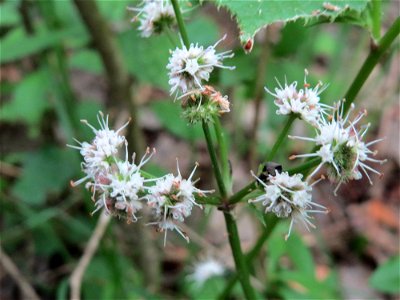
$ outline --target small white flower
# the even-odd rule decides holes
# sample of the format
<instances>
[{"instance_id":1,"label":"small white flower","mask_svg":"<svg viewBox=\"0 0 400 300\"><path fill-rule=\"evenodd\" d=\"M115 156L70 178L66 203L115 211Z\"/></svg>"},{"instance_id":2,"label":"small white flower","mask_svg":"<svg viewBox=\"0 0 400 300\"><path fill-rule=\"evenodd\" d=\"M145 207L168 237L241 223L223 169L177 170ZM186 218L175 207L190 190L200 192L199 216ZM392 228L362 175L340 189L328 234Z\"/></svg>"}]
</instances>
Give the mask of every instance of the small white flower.
<instances>
[{"instance_id":1,"label":"small white flower","mask_svg":"<svg viewBox=\"0 0 400 300\"><path fill-rule=\"evenodd\" d=\"M140 23L139 29L143 37L149 37L155 33L161 33L164 27L168 27L175 23L175 16L174 11L172 6L168 0L148 0L142 2L142 7L134 8L130 7L126 8L131 11L137 12L137 14L131 21L133 22L139 19Z\"/></svg>"},{"instance_id":2,"label":"small white flower","mask_svg":"<svg viewBox=\"0 0 400 300\"><path fill-rule=\"evenodd\" d=\"M153 179L144 179L140 172L142 166L147 163L155 152L154 150L150 153L149 148L137 166L134 162L135 154L132 158L132 163L129 162L126 148L126 156L124 161L116 161L104 176L105 176L105 180L102 182L95 182L87 184L96 190L101 191L96 202L96 209L92 214L104 207L107 213L124 217L129 222L137 220L136 213L138 211L142 208L142 200L145 200L144 192L146 188L144 184L149 181L153 181Z\"/></svg>"},{"instance_id":3,"label":"small white flower","mask_svg":"<svg viewBox=\"0 0 400 300\"><path fill-rule=\"evenodd\" d=\"M220 262L213 258L209 258L198 262L194 265L194 268L193 273L187 276L188 279L193 281L196 283L197 287L200 287L209 279L216 276L223 276L225 272L225 268L223 264L220 263Z\"/></svg>"},{"instance_id":4,"label":"small white flower","mask_svg":"<svg viewBox=\"0 0 400 300\"><path fill-rule=\"evenodd\" d=\"M328 106L324 104L320 103L320 99L319 94L323 92L327 86L324 86L320 81L314 88L310 88L310 84L307 83L307 79L308 71L305 69L304 89L297 90L297 82L294 82L288 85L285 80L285 85L283 86L277 81L279 88L275 88L275 92L272 92L266 88L265 89L269 94L275 97L274 103L278 106L278 110L276 112L278 115L299 114L302 119L314 126L316 126L321 115Z\"/></svg>"},{"instance_id":5,"label":"small white flower","mask_svg":"<svg viewBox=\"0 0 400 300\"><path fill-rule=\"evenodd\" d=\"M103 177L103 173L107 171L110 166L114 161L116 156L118 155L118 151L125 141L125 137L118 134L128 125L129 121L116 131L109 129L108 124L108 114L105 119L103 114L100 111L97 117L101 129L96 129L85 120L80 121L90 127L94 131L95 136L91 143L76 141L80 146L66 145L72 148L80 150L80 152L83 157L84 162L82 164L82 168L86 175L85 177L75 182L70 182L73 187L89 179L96 180L97 177Z\"/></svg>"},{"instance_id":6,"label":"small white flower","mask_svg":"<svg viewBox=\"0 0 400 300\"><path fill-rule=\"evenodd\" d=\"M197 163L188 179L183 179L180 172L178 163L177 165L178 175L168 174L165 176L156 180L154 185L148 188L148 193L147 197L148 205L153 208L156 221L148 224L158 226L158 231L165 231L164 240L164 246L166 242L167 230L176 230L186 241L190 241L188 237L180 228L179 223L184 221L184 219L191 215L191 212L194 205L201 207L195 200L195 195L202 195L205 193L213 192L201 190L195 187L192 178L197 167Z\"/></svg>"},{"instance_id":7,"label":"small white flower","mask_svg":"<svg viewBox=\"0 0 400 300\"><path fill-rule=\"evenodd\" d=\"M269 174L267 184L261 180L252 172L257 181L261 183L264 188L265 194L249 201L249 203L260 202L265 206L265 213L271 212L280 218L291 218L288 234L286 235L286 239L289 237L294 223L298 220L300 220L308 230L310 226L314 228L316 227L311 223L309 213L328 213L325 207L312 201L312 186L320 181L318 180L311 185L302 180L302 174L296 174L291 176L286 172L279 173L276 169L276 174L273 176ZM314 207L320 208L321 210L314 209Z\"/></svg>"},{"instance_id":8,"label":"small white flower","mask_svg":"<svg viewBox=\"0 0 400 300\"><path fill-rule=\"evenodd\" d=\"M350 114L354 109L353 103L351 108L345 117L343 117L343 103L339 102L333 113L336 116L328 116L328 120L322 117L319 121L315 138L293 136L289 136L290 138L304 140L313 142L320 147L315 153L302 154L290 156L291 159L299 157L321 157L321 162L313 172L310 177L316 174L325 163L328 167L330 178L339 182L334 192L335 194L342 183L351 180L358 180L362 178L362 170L372 185L372 181L367 171L381 175L381 173L369 166L367 162L383 164L387 160L375 160L369 156L378 154L368 148L383 139L378 139L366 144L362 141L370 125L362 126L357 129L357 124L366 113L365 111L360 114L352 121L349 120Z\"/></svg>"},{"instance_id":9,"label":"small white flower","mask_svg":"<svg viewBox=\"0 0 400 300\"><path fill-rule=\"evenodd\" d=\"M203 89L202 81L208 81L211 73L215 67L224 68L232 70L236 67L223 66L222 60L226 58L231 58L234 54L229 51L220 53L216 53L215 47L223 40L225 39L226 35L220 40L205 49L197 44L191 44L188 49L182 42L182 48L176 48L172 53L167 68L169 71L169 83L171 87L170 94L180 91L184 94L196 89Z\"/></svg>"}]
</instances>

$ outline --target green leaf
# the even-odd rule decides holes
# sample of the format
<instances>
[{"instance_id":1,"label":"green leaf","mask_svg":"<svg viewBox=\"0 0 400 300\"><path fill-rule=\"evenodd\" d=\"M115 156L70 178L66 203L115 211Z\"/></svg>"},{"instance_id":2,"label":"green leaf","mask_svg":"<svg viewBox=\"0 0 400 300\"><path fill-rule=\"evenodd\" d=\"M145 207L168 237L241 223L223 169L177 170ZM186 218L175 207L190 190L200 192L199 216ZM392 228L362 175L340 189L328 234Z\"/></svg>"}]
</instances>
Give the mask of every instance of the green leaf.
<instances>
[{"instance_id":1,"label":"green leaf","mask_svg":"<svg viewBox=\"0 0 400 300\"><path fill-rule=\"evenodd\" d=\"M188 34L191 39L200 45L206 46L212 45L223 36L218 36L218 28L214 21L210 18L199 16L193 21L187 24L187 28Z\"/></svg>"},{"instance_id":2,"label":"green leaf","mask_svg":"<svg viewBox=\"0 0 400 300\"><path fill-rule=\"evenodd\" d=\"M69 60L69 66L70 68L74 68L82 70L89 72L93 74L100 74L104 71L103 64L97 51L89 50L81 50L74 53Z\"/></svg>"},{"instance_id":3,"label":"green leaf","mask_svg":"<svg viewBox=\"0 0 400 300\"><path fill-rule=\"evenodd\" d=\"M236 66L236 70L240 70L241 71L227 72L221 72L220 79L222 85L227 86L236 86L245 82L250 82L254 80L255 76L256 70L254 66L257 64L257 57L253 55L250 56L245 54L243 51L235 51L234 57L228 60L226 64L232 66Z\"/></svg>"},{"instance_id":4,"label":"green leaf","mask_svg":"<svg viewBox=\"0 0 400 300\"><path fill-rule=\"evenodd\" d=\"M298 234L293 233L286 242L287 244L287 252L290 258L298 270L302 272L303 276L306 276L310 278L314 278L315 267L312 255L310 251L301 238Z\"/></svg>"},{"instance_id":5,"label":"green leaf","mask_svg":"<svg viewBox=\"0 0 400 300\"><path fill-rule=\"evenodd\" d=\"M84 119L97 128L99 126L97 118L99 111L104 111L104 106L100 103L96 101L92 100L86 100L78 103L76 107L76 112L79 119L80 120ZM94 137L93 131L90 127L85 125L81 123L81 126L79 126L79 140L84 141L91 141Z\"/></svg>"},{"instance_id":6,"label":"green leaf","mask_svg":"<svg viewBox=\"0 0 400 300\"><path fill-rule=\"evenodd\" d=\"M149 38L141 38L136 30L131 29L119 35L118 39L124 56L124 60L129 72L135 76L140 80L151 84L165 90L169 90L167 70L166 66L168 62L169 54L169 49L173 48L166 36L156 36Z\"/></svg>"},{"instance_id":7,"label":"green leaf","mask_svg":"<svg viewBox=\"0 0 400 300\"><path fill-rule=\"evenodd\" d=\"M68 298L69 283L69 279L68 277L63 279L58 284L56 294L56 299L59 300L67 300Z\"/></svg>"},{"instance_id":8,"label":"green leaf","mask_svg":"<svg viewBox=\"0 0 400 300\"><path fill-rule=\"evenodd\" d=\"M393 257L377 268L369 279L369 283L371 286L379 291L392 294L396 294L400 293L400 255Z\"/></svg>"},{"instance_id":9,"label":"green leaf","mask_svg":"<svg viewBox=\"0 0 400 300\"><path fill-rule=\"evenodd\" d=\"M225 279L219 276L213 276L205 281L202 285L198 285L196 282L188 280L185 285L188 293L191 297L191 299L216 299L217 297L222 291L226 283Z\"/></svg>"},{"instance_id":10,"label":"green leaf","mask_svg":"<svg viewBox=\"0 0 400 300\"><path fill-rule=\"evenodd\" d=\"M20 22L20 18L18 12L17 6L17 2L15 1L7 1L9 2L1 3L0 8L0 26L11 26L16 25Z\"/></svg>"},{"instance_id":11,"label":"green leaf","mask_svg":"<svg viewBox=\"0 0 400 300\"><path fill-rule=\"evenodd\" d=\"M76 154L72 150L68 151L64 148L47 147L27 155L21 176L12 189L13 195L19 198L26 203L32 205L40 205L44 204L47 195L51 193L53 194L61 191L68 186L68 183L77 172L79 165Z\"/></svg>"},{"instance_id":12,"label":"green leaf","mask_svg":"<svg viewBox=\"0 0 400 300\"><path fill-rule=\"evenodd\" d=\"M112 1L96 0L97 4L102 15L110 22L116 21L119 22L127 18L124 17L133 13L126 10L128 6L136 6L136 4L131 1L125 0L120 0L118 1L118 5L116 5L114 1ZM141 2L137 2L135 3L139 3Z\"/></svg>"},{"instance_id":13,"label":"green leaf","mask_svg":"<svg viewBox=\"0 0 400 300\"><path fill-rule=\"evenodd\" d=\"M350 12L360 14L366 7L368 0L333 0L328 2L335 8L330 10L326 0L297 0L285 1L279 0L257 1L240 1L218 0L218 5L227 7L237 19L240 32L240 39L243 44L252 39L258 30L266 26L279 21L287 22L296 20L301 18L306 22L319 18L325 18L331 22L335 21L335 19L344 14Z\"/></svg>"},{"instance_id":14,"label":"green leaf","mask_svg":"<svg viewBox=\"0 0 400 300\"><path fill-rule=\"evenodd\" d=\"M261 209L256 207L254 204L250 203L248 205L248 209L254 214L264 227L266 226L265 217L264 209L262 207Z\"/></svg>"},{"instance_id":15,"label":"green leaf","mask_svg":"<svg viewBox=\"0 0 400 300\"><path fill-rule=\"evenodd\" d=\"M51 89L48 78L50 77L47 69L43 68L28 75L17 85L13 98L2 107L2 112L0 116L0 120L12 122L20 121L24 122L29 126L30 134L33 135L38 134L38 128L44 112L49 106L48 99L47 101L48 94Z\"/></svg>"},{"instance_id":16,"label":"green leaf","mask_svg":"<svg viewBox=\"0 0 400 300\"><path fill-rule=\"evenodd\" d=\"M284 271L279 274L280 279L287 283L295 283L295 289L289 284L280 291L280 293L284 294L286 299L336 299L337 297L336 292L327 282L323 281L319 281L314 278L307 276L301 271Z\"/></svg>"},{"instance_id":17,"label":"green leaf","mask_svg":"<svg viewBox=\"0 0 400 300\"><path fill-rule=\"evenodd\" d=\"M202 139L203 135L200 125L196 124L194 125L190 125L183 119L180 116L182 112L178 105L171 100L163 100L152 103L151 107L153 111L157 116L162 125L167 128L167 130L178 137L188 140L195 140Z\"/></svg>"},{"instance_id":18,"label":"green leaf","mask_svg":"<svg viewBox=\"0 0 400 300\"><path fill-rule=\"evenodd\" d=\"M88 41L88 35L83 31L81 26L74 27L58 30L49 31L49 30L39 28L36 34L31 36L27 35L23 29L24 28L19 28L15 29L2 40L2 46L0 60L1 64L23 58L23 57L37 53L58 44L63 41L68 42L66 43L72 42L76 44L82 44Z\"/></svg>"}]
</instances>

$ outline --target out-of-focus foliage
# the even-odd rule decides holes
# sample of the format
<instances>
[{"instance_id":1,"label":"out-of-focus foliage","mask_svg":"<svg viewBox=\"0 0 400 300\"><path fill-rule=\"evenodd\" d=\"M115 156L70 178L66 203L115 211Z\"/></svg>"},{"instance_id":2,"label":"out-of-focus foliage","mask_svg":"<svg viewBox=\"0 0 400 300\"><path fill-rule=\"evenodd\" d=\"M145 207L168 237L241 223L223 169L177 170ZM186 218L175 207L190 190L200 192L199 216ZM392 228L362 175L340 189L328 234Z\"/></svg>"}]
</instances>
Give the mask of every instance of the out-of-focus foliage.
<instances>
[{"instance_id":1,"label":"out-of-focus foliage","mask_svg":"<svg viewBox=\"0 0 400 300\"><path fill-rule=\"evenodd\" d=\"M338 298L339 293L338 290L336 274L331 270L327 277L323 279L316 278L316 267L311 253L309 249L304 243L299 235L293 233L287 241L282 237L286 234L287 228L287 224L281 224L274 232L268 242L269 256L267 262L267 269L269 281L269 296L274 298L279 295L285 299L319 299Z\"/></svg>"},{"instance_id":2,"label":"out-of-focus foliage","mask_svg":"<svg viewBox=\"0 0 400 300\"><path fill-rule=\"evenodd\" d=\"M78 121L85 118L92 124L97 124L96 115L99 110L111 113L110 123L125 121L130 113L126 108L116 108L106 89L106 68L72 1L8 1L0 3L1 69L1 107L0 118L2 171L0 181L1 237L3 250L11 255L17 266L43 298L69 299L69 276L96 224L99 215L90 216L93 206L90 193L81 188L71 189L69 180L82 178L77 151L67 148L65 144L74 144L73 137L88 142L93 136L92 130ZM329 103L342 97L356 73L369 46L369 32L349 25L364 20L370 29L366 1L350 1L350 11L323 11L323 1L294 1L289 5L283 1L221 1L217 2L234 14L239 22L242 42L252 37L260 28L279 20L294 20L275 30L268 44L268 57L264 85L273 90L279 82L303 81L305 67L311 71L308 80L313 86L319 79L331 85L321 96L323 102ZM170 140L184 142L169 150L173 161L182 144L204 150L200 125L190 126L181 118L180 102L169 95L167 65L170 51L182 43L176 31L145 39L139 36L136 23L129 23L132 16L125 7L138 5L141 1L97 1L101 13L110 24L126 67L131 77L140 106L148 109L157 124L143 124L147 143L153 147L162 131ZM159 292L149 292L137 260L137 242L133 233L141 224L131 224L129 228L114 220L108 229L85 275L82 288L83 299L165 299L165 295L177 298L204 299L217 297L228 281L230 274L208 280L201 288L186 278L193 256L179 258L176 269L172 268L173 280L167 274L169 270L164 248L156 248L164 261ZM236 40L236 26L229 17L221 17L213 4L205 1L203 9L198 3L186 7L184 16L191 40L206 47L213 44L228 31L228 39L217 47L234 49L235 57L226 61L228 65L237 67L234 72L216 70L209 82L221 88L221 92L229 95L232 111L224 120L231 148L233 168L248 162L245 156L249 148L249 126L253 118L252 108L262 43L256 42L251 54L245 54ZM267 270L259 277L268 294L259 296L287 299L323 299L340 297L338 275L333 266L325 266L329 271L325 278L317 277L318 266L311 251L300 235L293 233L288 241L283 240L288 224L281 224L273 234L266 247L267 259L261 258L254 267L255 274L259 275L259 264ZM261 100L264 117L260 125L256 152L261 158L270 149L283 122L282 117L276 115L272 97L264 93ZM387 293L397 293L399 257L395 257L379 268L369 280L374 289ZM156 175L174 171L164 166L149 163L146 170ZM288 141L289 146L278 153L276 161L286 161L292 148L301 147ZM19 294L11 279L6 279L5 292L17 298ZM304 20L314 24L331 21L331 17L346 24L324 25L305 27ZM26 5L32 31L28 29L21 13L21 5ZM214 183L207 172L200 180L209 189ZM242 292L238 283L232 292L233 299L243 299ZM259 210L249 209L253 219L264 220ZM311 14L318 9L329 17L319 19ZM343 7L342 1L331 1L332 5ZM53 9L53 14L42 7L43 3ZM49 26L48 19L55 19L56 26ZM205 161L200 154L192 159ZM188 248L177 243L177 249ZM249 175L247 170L239 175ZM302 130L296 123L296 130Z\"/></svg>"},{"instance_id":3,"label":"out-of-focus foliage","mask_svg":"<svg viewBox=\"0 0 400 300\"><path fill-rule=\"evenodd\" d=\"M369 280L371 286L376 289L380 291L392 294L400 294L400 256L397 256L390 259L380 266L378 268L372 275Z\"/></svg>"}]
</instances>

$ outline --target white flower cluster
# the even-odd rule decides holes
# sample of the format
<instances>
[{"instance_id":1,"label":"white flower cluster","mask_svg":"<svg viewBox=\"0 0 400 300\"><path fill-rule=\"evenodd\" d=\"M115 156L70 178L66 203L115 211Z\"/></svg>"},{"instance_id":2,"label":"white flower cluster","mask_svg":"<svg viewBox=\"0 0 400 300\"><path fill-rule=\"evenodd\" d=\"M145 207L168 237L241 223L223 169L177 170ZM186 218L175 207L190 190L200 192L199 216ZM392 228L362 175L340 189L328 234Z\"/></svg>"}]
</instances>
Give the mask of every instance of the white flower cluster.
<instances>
[{"instance_id":1,"label":"white flower cluster","mask_svg":"<svg viewBox=\"0 0 400 300\"><path fill-rule=\"evenodd\" d=\"M165 245L167 230L176 230L184 239L189 240L185 232L180 229L179 224L183 222L185 218L191 215L191 212L194 205L201 207L202 206L196 203L194 195L203 195L212 191L207 191L201 190L195 187L192 178L198 165L195 166L188 179L183 179L177 162L177 169L178 175L168 174L156 181L155 185L149 187L149 193L147 197L148 205L153 208L154 213L156 217L156 222L150 223L152 225L157 225L159 231L165 231L164 242Z\"/></svg>"},{"instance_id":2,"label":"white flower cluster","mask_svg":"<svg viewBox=\"0 0 400 300\"><path fill-rule=\"evenodd\" d=\"M93 213L103 208L109 214L127 219L128 222L137 221L136 213L146 204L153 210L156 222L150 223L158 225L159 231L165 231L165 239L167 230L177 230L188 242L188 237L181 231L178 224L190 215L194 205L201 207L195 200L196 195L202 196L209 191L200 190L193 185L197 182L192 180L197 164L188 179L183 179L178 166L178 175L168 174L159 178L145 179L141 173L141 169L150 159L155 152L150 152L148 148L146 153L138 164L134 164L135 154L132 158L132 163L128 159L127 141L124 136L120 135L121 131L128 123L116 131L109 129L108 124L108 115L105 119L101 112L98 117L101 129L97 130L85 120L83 122L93 130L95 136L92 142L78 142L79 146L69 145L68 146L79 150L83 158L82 169L86 176L75 182L71 182L72 187L87 181L85 187L93 191L92 197L96 207ZM119 159L120 149L125 144L125 160Z\"/></svg>"},{"instance_id":3,"label":"white flower cluster","mask_svg":"<svg viewBox=\"0 0 400 300\"><path fill-rule=\"evenodd\" d=\"M307 81L308 70L305 70L304 89L297 89L297 83L296 81L288 85L286 81L284 87L277 81L279 88L275 88L275 93L265 88L268 93L275 97L274 103L280 108L275 112L280 115L287 115L292 113L299 114L302 119L314 126L316 126L320 117L324 112L324 109L331 108L325 104L321 103L319 95L324 91L327 86L318 81L317 85L313 88L310 88L310 84Z\"/></svg>"},{"instance_id":4,"label":"white flower cluster","mask_svg":"<svg viewBox=\"0 0 400 300\"><path fill-rule=\"evenodd\" d=\"M217 260L211 257L199 261L194 265L193 272L186 277L195 283L199 288L203 286L206 281L211 278L218 276L223 276L226 270L225 266Z\"/></svg>"},{"instance_id":5,"label":"white flower cluster","mask_svg":"<svg viewBox=\"0 0 400 300\"><path fill-rule=\"evenodd\" d=\"M291 156L291 159L302 157L317 157L321 159L321 162L313 172L310 177L316 174L324 164L328 166L329 177L334 180L339 182L335 190L335 194L342 183L351 180L358 180L362 178L361 170L366 176L372 186L372 181L367 171L383 175L366 163L376 163L383 164L387 160L378 160L371 157L378 153L369 149L370 146L383 140L379 139L366 143L363 140L365 135L370 125L358 126L358 122L366 115L366 111L361 112L353 121L349 120L351 112L355 109L352 103L350 111L343 117L344 104L339 101L335 107L333 113L326 118L320 118L316 128L317 133L315 138L293 136L289 136L290 138L304 140L314 142L319 149L314 153L295 155Z\"/></svg>"},{"instance_id":6,"label":"white flower cluster","mask_svg":"<svg viewBox=\"0 0 400 300\"><path fill-rule=\"evenodd\" d=\"M308 230L310 226L314 228L316 227L311 223L309 213L328 213L325 207L312 201L312 186L320 181L318 180L311 185L307 182L302 180L303 175L297 174L291 176L286 172L279 173L279 171L275 169L275 175L268 175L266 182L264 182L253 173L252 174L256 179L264 188L265 193L253 199L249 200L249 203L260 202L265 206L265 213L274 213L279 218L291 218L288 234L286 235L286 239L289 237L294 223L298 220L300 220ZM324 210L313 209L314 207L320 208Z\"/></svg>"},{"instance_id":7,"label":"white flower cluster","mask_svg":"<svg viewBox=\"0 0 400 300\"><path fill-rule=\"evenodd\" d=\"M161 33L164 27L168 27L175 23L175 16L174 11L172 6L168 0L146 0L142 2L142 7L127 7L128 10L136 12L137 14L131 21L133 22L139 19L140 23L139 29L143 37L149 37L155 33Z\"/></svg>"},{"instance_id":8,"label":"white flower cluster","mask_svg":"<svg viewBox=\"0 0 400 300\"><path fill-rule=\"evenodd\" d=\"M215 48L220 42L226 38L226 34L222 39L218 41L213 45L206 48L197 44L191 44L188 49L182 42L182 48L176 48L172 53L167 68L169 71L169 83L171 87L170 93L172 94L180 92L184 94L180 97L190 94L194 90L199 89L203 90L202 81L208 81L211 73L215 67L233 70L236 67L226 66L222 64L223 59L233 57L233 54L231 50L217 54Z\"/></svg>"}]
</instances>

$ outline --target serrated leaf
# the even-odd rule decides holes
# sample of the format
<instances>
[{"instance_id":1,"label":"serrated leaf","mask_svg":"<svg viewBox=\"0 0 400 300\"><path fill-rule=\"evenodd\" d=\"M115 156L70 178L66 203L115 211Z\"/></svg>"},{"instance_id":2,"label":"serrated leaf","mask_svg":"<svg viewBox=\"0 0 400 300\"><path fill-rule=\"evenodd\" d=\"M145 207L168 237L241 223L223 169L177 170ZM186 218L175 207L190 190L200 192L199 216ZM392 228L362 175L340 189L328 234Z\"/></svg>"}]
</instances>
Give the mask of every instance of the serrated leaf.
<instances>
[{"instance_id":1,"label":"serrated leaf","mask_svg":"<svg viewBox=\"0 0 400 300\"><path fill-rule=\"evenodd\" d=\"M26 76L17 86L12 99L3 105L1 111L0 120L12 122L21 121L26 123L29 127L30 135L34 135L38 133L38 127L44 112L49 106L47 96L51 89L48 78L49 74L47 69L43 68Z\"/></svg>"},{"instance_id":2,"label":"serrated leaf","mask_svg":"<svg viewBox=\"0 0 400 300\"><path fill-rule=\"evenodd\" d=\"M51 193L57 193L64 189L77 171L79 164L77 157L73 151L67 151L64 149L49 147L34 152L27 155L21 176L12 189L12 194L26 203L32 205L40 205L44 204L47 195Z\"/></svg>"},{"instance_id":3,"label":"serrated leaf","mask_svg":"<svg viewBox=\"0 0 400 300\"><path fill-rule=\"evenodd\" d=\"M371 286L379 291L387 293L396 294L400 293L400 256L396 256L385 262L385 263L378 267L369 279L369 283Z\"/></svg>"},{"instance_id":4,"label":"serrated leaf","mask_svg":"<svg viewBox=\"0 0 400 300\"><path fill-rule=\"evenodd\" d=\"M348 12L353 12L360 14L366 7L368 0L334 0L330 1L322 0L297 0L285 1L279 0L257 1L240 1L218 0L218 4L229 9L236 18L240 31L240 39L243 45L252 39L259 29L276 22L284 22L293 21L298 19L302 19L306 22L319 18L326 18L332 22L340 16Z\"/></svg>"}]
</instances>

